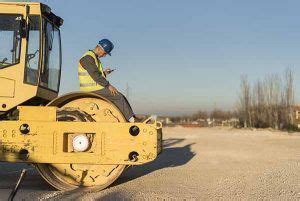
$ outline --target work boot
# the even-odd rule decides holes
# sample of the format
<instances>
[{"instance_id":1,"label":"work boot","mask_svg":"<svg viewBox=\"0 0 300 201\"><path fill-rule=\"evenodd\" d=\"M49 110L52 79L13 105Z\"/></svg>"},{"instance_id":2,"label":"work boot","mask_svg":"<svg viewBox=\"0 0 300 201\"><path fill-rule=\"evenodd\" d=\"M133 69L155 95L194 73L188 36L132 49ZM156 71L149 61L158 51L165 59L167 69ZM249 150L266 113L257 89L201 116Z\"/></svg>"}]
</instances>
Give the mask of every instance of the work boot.
<instances>
[{"instance_id":1,"label":"work boot","mask_svg":"<svg viewBox=\"0 0 300 201\"><path fill-rule=\"evenodd\" d=\"M144 121L149 117L145 115L136 115L134 116L135 122L139 122L140 123Z\"/></svg>"}]
</instances>

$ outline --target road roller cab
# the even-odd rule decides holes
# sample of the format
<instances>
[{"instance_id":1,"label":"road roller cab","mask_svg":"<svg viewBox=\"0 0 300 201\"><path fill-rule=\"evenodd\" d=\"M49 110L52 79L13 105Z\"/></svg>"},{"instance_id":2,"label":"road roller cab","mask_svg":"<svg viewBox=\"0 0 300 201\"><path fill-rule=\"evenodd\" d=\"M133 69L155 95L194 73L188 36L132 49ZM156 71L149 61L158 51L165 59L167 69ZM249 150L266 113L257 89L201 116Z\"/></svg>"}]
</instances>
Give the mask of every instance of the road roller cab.
<instances>
[{"instance_id":1,"label":"road roller cab","mask_svg":"<svg viewBox=\"0 0 300 201\"><path fill-rule=\"evenodd\" d=\"M1 43L0 58L0 112L3 113L10 111L20 105L38 105L45 104L57 97L59 89L61 66L61 44L59 27L62 25L63 21L61 18L52 13L49 7L40 3L2 3L0 5L0 45Z\"/></svg>"},{"instance_id":2,"label":"road roller cab","mask_svg":"<svg viewBox=\"0 0 300 201\"><path fill-rule=\"evenodd\" d=\"M117 179L126 167L133 165L140 165L154 160L162 150L162 124L151 118L139 123L131 123L127 122L120 110L111 102L96 94L84 92L76 92L57 97L59 88L61 67L61 45L59 28L64 20L52 13L49 7L40 3L0 3L0 121L0 162L23 163L33 164L46 181L59 190L69 190L79 187L97 186L99 190L105 188Z\"/></svg>"}]
</instances>

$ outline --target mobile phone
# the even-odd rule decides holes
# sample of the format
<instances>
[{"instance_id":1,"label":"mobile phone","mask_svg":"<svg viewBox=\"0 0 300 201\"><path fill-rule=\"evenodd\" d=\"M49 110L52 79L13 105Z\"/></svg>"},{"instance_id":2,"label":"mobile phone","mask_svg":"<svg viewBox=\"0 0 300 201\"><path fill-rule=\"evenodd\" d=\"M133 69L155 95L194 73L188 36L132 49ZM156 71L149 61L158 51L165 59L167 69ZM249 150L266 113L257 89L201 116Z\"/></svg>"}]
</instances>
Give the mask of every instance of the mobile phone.
<instances>
[{"instance_id":1,"label":"mobile phone","mask_svg":"<svg viewBox=\"0 0 300 201\"><path fill-rule=\"evenodd\" d=\"M111 70L107 72L110 73L116 70L117 69L111 69Z\"/></svg>"}]
</instances>

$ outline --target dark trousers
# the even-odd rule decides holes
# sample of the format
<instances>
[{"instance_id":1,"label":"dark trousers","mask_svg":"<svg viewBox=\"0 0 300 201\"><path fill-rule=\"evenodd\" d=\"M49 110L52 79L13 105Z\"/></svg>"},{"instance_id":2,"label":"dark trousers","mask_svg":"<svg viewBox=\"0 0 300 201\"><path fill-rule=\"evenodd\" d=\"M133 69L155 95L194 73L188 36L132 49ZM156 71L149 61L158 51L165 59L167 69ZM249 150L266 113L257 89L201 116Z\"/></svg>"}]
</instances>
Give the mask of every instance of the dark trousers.
<instances>
[{"instance_id":1,"label":"dark trousers","mask_svg":"<svg viewBox=\"0 0 300 201\"><path fill-rule=\"evenodd\" d=\"M125 117L127 121L132 117L134 116L134 113L128 101L125 96L121 93L119 92L118 94L114 95L110 92L108 88L103 88L103 89L95 91L92 92L100 95L107 99L115 104Z\"/></svg>"}]
</instances>

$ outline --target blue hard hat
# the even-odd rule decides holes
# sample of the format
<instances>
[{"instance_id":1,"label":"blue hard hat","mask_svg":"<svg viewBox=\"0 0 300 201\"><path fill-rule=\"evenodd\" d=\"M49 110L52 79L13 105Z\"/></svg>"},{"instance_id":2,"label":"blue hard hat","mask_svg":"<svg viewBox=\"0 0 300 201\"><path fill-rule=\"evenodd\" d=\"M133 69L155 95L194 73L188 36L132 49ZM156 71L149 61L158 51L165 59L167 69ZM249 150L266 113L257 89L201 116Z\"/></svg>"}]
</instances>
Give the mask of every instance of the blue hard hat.
<instances>
[{"instance_id":1,"label":"blue hard hat","mask_svg":"<svg viewBox=\"0 0 300 201\"><path fill-rule=\"evenodd\" d=\"M113 50L114 46L112 42L110 40L106 39L101 39L103 40L100 40L98 44L102 47L105 52L106 53L111 56L111 51Z\"/></svg>"}]
</instances>

